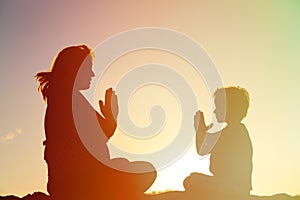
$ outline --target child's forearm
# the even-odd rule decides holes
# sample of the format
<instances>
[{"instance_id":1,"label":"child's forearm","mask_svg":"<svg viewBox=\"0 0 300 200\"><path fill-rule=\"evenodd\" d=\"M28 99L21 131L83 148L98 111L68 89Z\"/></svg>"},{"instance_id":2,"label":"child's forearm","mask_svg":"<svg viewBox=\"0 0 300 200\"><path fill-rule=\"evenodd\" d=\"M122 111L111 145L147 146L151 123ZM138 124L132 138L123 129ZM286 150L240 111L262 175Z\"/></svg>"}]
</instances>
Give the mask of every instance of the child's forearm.
<instances>
[{"instance_id":1,"label":"child's forearm","mask_svg":"<svg viewBox=\"0 0 300 200\"><path fill-rule=\"evenodd\" d=\"M204 131L198 130L196 133L196 149L199 155L203 154L200 152L202 151L200 151L204 141L205 137L207 133Z\"/></svg>"},{"instance_id":2,"label":"child's forearm","mask_svg":"<svg viewBox=\"0 0 300 200\"><path fill-rule=\"evenodd\" d=\"M196 140L197 150L198 154L202 156L206 155L210 153L217 142L221 133L221 131L217 131L219 132L211 133L206 133L208 132L200 133L202 132L196 134L197 142ZM198 139L197 137L198 135Z\"/></svg>"}]
</instances>

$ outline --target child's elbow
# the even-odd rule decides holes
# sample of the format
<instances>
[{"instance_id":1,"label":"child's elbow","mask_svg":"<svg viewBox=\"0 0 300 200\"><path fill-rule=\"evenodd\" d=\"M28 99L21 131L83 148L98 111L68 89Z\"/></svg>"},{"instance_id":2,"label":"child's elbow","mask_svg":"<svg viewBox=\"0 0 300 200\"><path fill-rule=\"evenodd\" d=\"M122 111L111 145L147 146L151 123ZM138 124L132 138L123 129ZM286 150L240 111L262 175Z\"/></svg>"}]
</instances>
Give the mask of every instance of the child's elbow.
<instances>
[{"instance_id":1,"label":"child's elbow","mask_svg":"<svg viewBox=\"0 0 300 200\"><path fill-rule=\"evenodd\" d=\"M206 151L202 149L201 149L197 151L198 155L201 156L205 156L211 153L208 151Z\"/></svg>"},{"instance_id":2,"label":"child's elbow","mask_svg":"<svg viewBox=\"0 0 300 200\"><path fill-rule=\"evenodd\" d=\"M209 154L209 153L198 152L198 155L201 156L205 156Z\"/></svg>"}]
</instances>

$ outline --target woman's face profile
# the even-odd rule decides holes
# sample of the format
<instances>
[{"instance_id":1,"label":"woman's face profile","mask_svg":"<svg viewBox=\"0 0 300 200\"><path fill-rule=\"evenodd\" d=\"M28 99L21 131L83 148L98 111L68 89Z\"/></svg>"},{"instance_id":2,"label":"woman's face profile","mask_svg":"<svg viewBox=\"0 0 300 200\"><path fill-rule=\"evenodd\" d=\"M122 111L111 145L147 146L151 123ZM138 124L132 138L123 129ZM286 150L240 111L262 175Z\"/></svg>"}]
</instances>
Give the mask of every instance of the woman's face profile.
<instances>
[{"instance_id":1,"label":"woman's face profile","mask_svg":"<svg viewBox=\"0 0 300 200\"><path fill-rule=\"evenodd\" d=\"M93 57L90 55L88 55L81 65L77 74L76 80L75 82L74 89L79 90L85 90L90 88L91 81L92 79L95 75L92 68L93 64Z\"/></svg>"}]
</instances>

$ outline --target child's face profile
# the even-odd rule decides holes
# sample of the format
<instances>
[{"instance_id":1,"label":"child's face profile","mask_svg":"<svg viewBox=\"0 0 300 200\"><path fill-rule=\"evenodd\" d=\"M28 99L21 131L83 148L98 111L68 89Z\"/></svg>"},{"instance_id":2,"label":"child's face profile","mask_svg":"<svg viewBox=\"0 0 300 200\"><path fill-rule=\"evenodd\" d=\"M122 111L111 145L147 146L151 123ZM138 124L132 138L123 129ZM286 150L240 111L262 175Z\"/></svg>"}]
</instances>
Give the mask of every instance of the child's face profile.
<instances>
[{"instance_id":1,"label":"child's face profile","mask_svg":"<svg viewBox=\"0 0 300 200\"><path fill-rule=\"evenodd\" d=\"M216 117L217 121L221 123L226 121L226 103L222 97L216 96L214 101L215 103L215 108L214 113Z\"/></svg>"}]
</instances>

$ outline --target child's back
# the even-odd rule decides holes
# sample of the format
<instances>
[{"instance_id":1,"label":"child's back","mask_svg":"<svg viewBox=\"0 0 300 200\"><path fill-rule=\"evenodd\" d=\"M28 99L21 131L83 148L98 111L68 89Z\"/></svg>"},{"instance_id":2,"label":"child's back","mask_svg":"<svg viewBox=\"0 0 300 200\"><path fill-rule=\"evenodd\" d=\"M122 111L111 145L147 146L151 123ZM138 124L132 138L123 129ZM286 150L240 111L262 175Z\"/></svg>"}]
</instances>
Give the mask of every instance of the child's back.
<instances>
[{"instance_id":1,"label":"child's back","mask_svg":"<svg viewBox=\"0 0 300 200\"><path fill-rule=\"evenodd\" d=\"M223 129L218 141L214 147L211 152L210 163L210 170L216 178L220 178L224 183L229 184L235 186L244 192L249 194L252 187L251 181L252 167L252 157L253 153L252 144L250 139L249 134L244 124L240 123L239 124L229 125Z\"/></svg>"}]
</instances>

